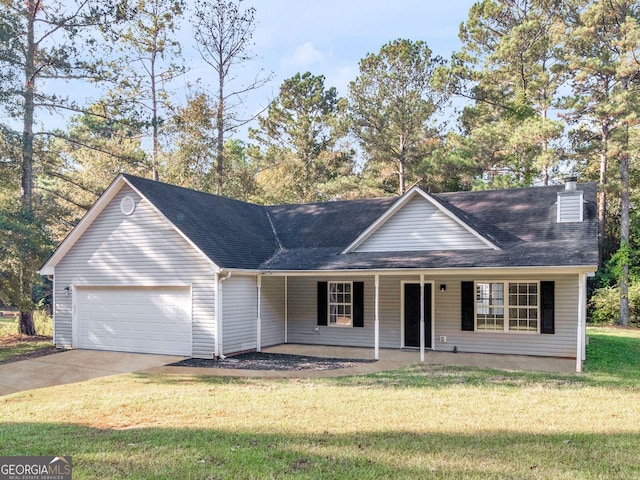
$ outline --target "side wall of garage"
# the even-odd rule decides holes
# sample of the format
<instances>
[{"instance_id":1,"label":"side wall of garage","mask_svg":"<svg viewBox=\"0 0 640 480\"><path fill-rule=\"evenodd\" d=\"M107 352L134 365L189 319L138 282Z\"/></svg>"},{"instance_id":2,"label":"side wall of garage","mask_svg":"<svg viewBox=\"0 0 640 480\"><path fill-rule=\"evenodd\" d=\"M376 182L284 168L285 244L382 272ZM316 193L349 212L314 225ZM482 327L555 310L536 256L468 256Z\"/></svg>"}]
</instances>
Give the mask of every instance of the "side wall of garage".
<instances>
[{"instance_id":1,"label":"side wall of garage","mask_svg":"<svg viewBox=\"0 0 640 480\"><path fill-rule=\"evenodd\" d=\"M56 267L54 283L55 307L54 311L55 333L54 343L60 347L71 347L73 331L73 287L190 287L192 296L192 353L194 357L211 358L214 352L215 338L215 278L211 264L197 251L146 201L125 185L94 221ZM136 203L133 212L127 216L122 210L121 203L125 197L130 197ZM129 211L132 201L126 200L124 210Z\"/></svg>"},{"instance_id":2,"label":"side wall of garage","mask_svg":"<svg viewBox=\"0 0 640 480\"><path fill-rule=\"evenodd\" d=\"M256 349L257 341L257 288L255 276L232 275L228 280L224 281L221 295L223 304L222 311L223 322L222 331L223 354L229 354Z\"/></svg>"}]
</instances>

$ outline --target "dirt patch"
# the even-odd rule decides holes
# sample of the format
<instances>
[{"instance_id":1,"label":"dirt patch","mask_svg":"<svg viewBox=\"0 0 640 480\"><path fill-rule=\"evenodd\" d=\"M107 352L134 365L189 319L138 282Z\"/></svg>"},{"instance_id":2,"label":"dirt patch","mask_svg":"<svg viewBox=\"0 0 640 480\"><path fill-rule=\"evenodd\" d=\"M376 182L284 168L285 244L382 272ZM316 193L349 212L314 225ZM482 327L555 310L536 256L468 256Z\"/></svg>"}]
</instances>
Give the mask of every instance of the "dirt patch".
<instances>
[{"instance_id":1,"label":"dirt patch","mask_svg":"<svg viewBox=\"0 0 640 480\"><path fill-rule=\"evenodd\" d=\"M312 370L327 370L353 367L375 362L375 360L330 358L284 354L250 352L223 359L187 359L170 365L173 366L232 369L263 370L291 371Z\"/></svg>"},{"instance_id":2,"label":"dirt patch","mask_svg":"<svg viewBox=\"0 0 640 480\"><path fill-rule=\"evenodd\" d=\"M0 349L18 349L23 346L27 347L30 344L36 342L51 341L51 337L45 336L30 336L18 334L14 334L10 335L5 335L0 337ZM9 358L0 361L0 364L9 363L34 358L40 357L56 353L62 351L53 345L47 345L47 346L30 351L13 355Z\"/></svg>"},{"instance_id":3,"label":"dirt patch","mask_svg":"<svg viewBox=\"0 0 640 480\"><path fill-rule=\"evenodd\" d=\"M14 347L35 342L36 341L51 341L51 337L47 336L38 336L40 335L33 336L18 334L12 334L0 336L0 348Z\"/></svg>"}]
</instances>

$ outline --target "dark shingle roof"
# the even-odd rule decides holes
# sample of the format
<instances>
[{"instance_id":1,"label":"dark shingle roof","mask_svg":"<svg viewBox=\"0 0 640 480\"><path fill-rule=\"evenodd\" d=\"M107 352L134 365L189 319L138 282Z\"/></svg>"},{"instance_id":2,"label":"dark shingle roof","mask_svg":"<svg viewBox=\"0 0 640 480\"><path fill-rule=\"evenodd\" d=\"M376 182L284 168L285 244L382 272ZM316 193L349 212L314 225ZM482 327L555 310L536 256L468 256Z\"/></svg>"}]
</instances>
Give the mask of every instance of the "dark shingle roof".
<instances>
[{"instance_id":1,"label":"dark shingle roof","mask_svg":"<svg viewBox=\"0 0 640 480\"><path fill-rule=\"evenodd\" d=\"M399 199L395 198L383 198L381 199L370 199L328 202L307 204L271 206L266 208L270 216L283 248L289 250L301 248L314 248L335 247L342 250L355 240L357 236L379 217Z\"/></svg>"},{"instance_id":2,"label":"dark shingle roof","mask_svg":"<svg viewBox=\"0 0 640 480\"><path fill-rule=\"evenodd\" d=\"M126 175L128 180L216 264L224 268L272 270L318 270L365 269L508 267L525 266L578 266L597 265L596 184L580 184L578 188L584 192L585 217L582 223L556 223L557 192L562 191L564 186L534 187L516 189L435 194L431 195L458 218L498 246L499 250L465 250L447 251L340 253L396 202L398 198L371 199L264 207Z\"/></svg>"}]
</instances>

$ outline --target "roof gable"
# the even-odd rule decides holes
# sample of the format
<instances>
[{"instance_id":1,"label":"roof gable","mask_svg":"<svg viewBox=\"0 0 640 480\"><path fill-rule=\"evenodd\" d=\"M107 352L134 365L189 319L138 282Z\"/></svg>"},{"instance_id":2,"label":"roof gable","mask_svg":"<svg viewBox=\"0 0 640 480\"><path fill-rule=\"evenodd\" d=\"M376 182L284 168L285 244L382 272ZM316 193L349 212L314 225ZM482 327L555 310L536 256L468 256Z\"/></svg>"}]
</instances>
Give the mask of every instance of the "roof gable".
<instances>
[{"instance_id":1,"label":"roof gable","mask_svg":"<svg viewBox=\"0 0 640 480\"><path fill-rule=\"evenodd\" d=\"M130 178L139 178L135 177L126 178L128 177L122 174L117 176L114 180L96 202L79 222L71 231L37 273L43 275L53 275L56 266L79 240L122 189L126 185L133 189L140 197L145 198L145 196L131 183ZM211 264L214 269L219 269L215 262L192 241L191 238L169 221L169 224ZM162 216L166 218L153 202L149 202L152 207Z\"/></svg>"},{"instance_id":2,"label":"roof gable","mask_svg":"<svg viewBox=\"0 0 640 480\"><path fill-rule=\"evenodd\" d=\"M112 183L39 271L42 275L50 275L54 273L54 268L102 212L124 185L130 186L138 195L147 200L156 211L191 245L211 263L213 269L227 268L256 269L273 255L278 247L274 231L264 207L121 173Z\"/></svg>"},{"instance_id":3,"label":"roof gable","mask_svg":"<svg viewBox=\"0 0 640 480\"><path fill-rule=\"evenodd\" d=\"M414 187L373 223L350 245L342 253L355 252L418 251L448 250L500 249L495 243L486 238L446 206L418 188Z\"/></svg>"}]
</instances>

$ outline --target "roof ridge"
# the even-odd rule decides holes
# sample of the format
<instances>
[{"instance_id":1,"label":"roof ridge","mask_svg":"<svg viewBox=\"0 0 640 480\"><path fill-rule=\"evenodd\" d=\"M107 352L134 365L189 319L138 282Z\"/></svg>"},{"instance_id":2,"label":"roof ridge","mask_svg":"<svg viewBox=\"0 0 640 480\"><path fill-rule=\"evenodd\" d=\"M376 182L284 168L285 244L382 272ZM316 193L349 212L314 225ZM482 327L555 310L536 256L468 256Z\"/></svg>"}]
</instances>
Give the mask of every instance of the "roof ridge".
<instances>
[{"instance_id":1,"label":"roof ridge","mask_svg":"<svg viewBox=\"0 0 640 480\"><path fill-rule=\"evenodd\" d=\"M213 197L227 201L235 202L254 207L263 208L266 206L246 201L235 198L217 194L197 189L174 184L159 180L157 181L147 178L125 173L120 173L124 178L128 178L136 180L140 180L154 184L159 184L168 187L185 191L191 194L196 194Z\"/></svg>"},{"instance_id":2,"label":"roof ridge","mask_svg":"<svg viewBox=\"0 0 640 480\"><path fill-rule=\"evenodd\" d=\"M262 206L265 212L275 238L278 249L278 251L282 251L283 247L276 229L269 212L268 208ZM275 252L274 255L277 255L278 252Z\"/></svg>"}]
</instances>

